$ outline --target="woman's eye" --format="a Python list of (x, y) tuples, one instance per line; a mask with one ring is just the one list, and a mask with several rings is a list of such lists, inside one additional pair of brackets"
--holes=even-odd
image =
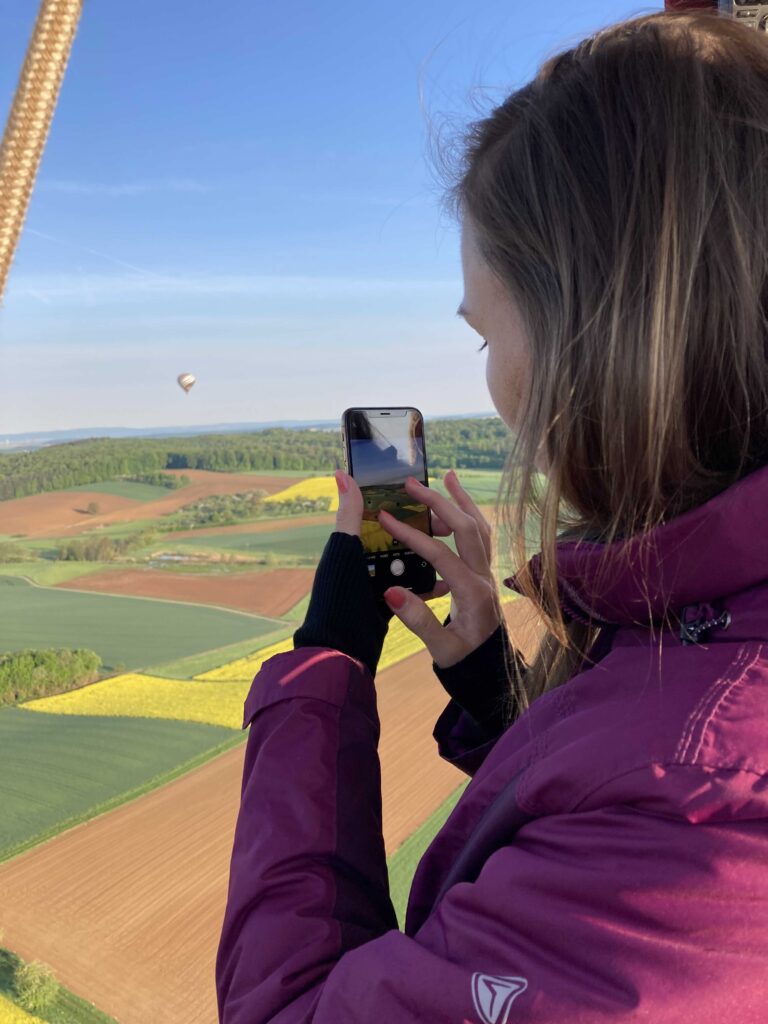
[(480, 352), (487, 347), (487, 342), (484, 338), (483, 343), (480, 347), (479, 347), (477, 351)]

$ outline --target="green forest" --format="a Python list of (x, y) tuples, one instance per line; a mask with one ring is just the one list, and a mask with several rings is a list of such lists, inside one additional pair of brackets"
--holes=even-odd
[[(33, 451), (0, 454), (0, 501), (124, 477), (162, 482), (163, 471), (193, 469), (227, 472), (293, 470), (330, 473), (343, 466), (341, 430), (272, 428), (252, 433), (204, 435), (183, 438), (151, 439), (91, 439), (44, 447)], [(431, 420), (424, 424), (429, 471), (467, 468), (493, 470), (502, 469), (509, 442), (509, 430), (497, 416), (483, 419)]]

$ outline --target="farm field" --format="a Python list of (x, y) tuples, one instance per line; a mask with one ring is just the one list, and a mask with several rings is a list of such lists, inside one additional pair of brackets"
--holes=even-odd
[[(25, 538), (55, 536), (65, 532), (91, 528), (110, 514), (121, 512), (143, 511), (147, 506), (137, 500), (91, 491), (56, 491), (0, 502), (0, 534), (9, 537)], [(97, 502), (104, 515), (94, 516), (89, 514), (86, 509), (91, 501)]]
[(13, 786), (3, 785), (3, 812), (0, 822), (0, 860), (64, 827), (64, 823), (91, 817), (122, 798), (239, 735), (231, 729), (213, 725), (164, 720), (54, 715), (42, 712), (32, 713), (17, 707), (0, 708), (0, 779), (13, 779)]
[(328, 507), (329, 511), (336, 512), (339, 506), (339, 499), (338, 490), (334, 476), (330, 474), (321, 476), (310, 479), (306, 478), (300, 479), (284, 488), (280, 491), (265, 498), (265, 505), (272, 502), (289, 501), (307, 499), (328, 498), (330, 503)]
[[(257, 652), (196, 676), (193, 680), (183, 680), (141, 673), (124, 673), (65, 692), (26, 700), (18, 705), (24, 711), (37, 712), (41, 711), (74, 716), (109, 716), (143, 718), (160, 718), (208, 723), (239, 730), (243, 708), (252, 680), (265, 661), (278, 654), (293, 649), (293, 639), (290, 633), (284, 638), (261, 647)], [(385, 640), (378, 667), (379, 673), (423, 649), (423, 643), (396, 618), (391, 624)], [(439, 621), (444, 618), (450, 608), (450, 597), (441, 597), (430, 602), (431, 609)]]
[[(308, 526), (317, 526), (332, 527), (335, 521), (335, 513), (319, 513), (312, 515), (287, 517), (283, 520), (267, 520), (260, 522), (241, 523), (236, 525), (225, 527), (208, 527), (192, 530), (173, 532), (172, 539), (193, 539), (201, 537), (220, 536), (235, 536), (242, 533), (251, 534), (268, 531), (276, 532), (280, 530), (302, 528)], [(479, 508), (488, 519), (492, 518), (493, 506), (480, 504)]]
[[(82, 646), (94, 648), (118, 677), (22, 706), (0, 709), (0, 768), (5, 815), (0, 834), (0, 904), (6, 945), (24, 958), (48, 961), (63, 984), (124, 1024), (159, 1020), (216, 1023), (213, 960), (225, 903), (231, 841), (238, 805), (246, 734), (240, 728), (243, 702), (255, 671), (270, 651), (292, 647), (292, 633), (305, 613), (316, 564), (334, 524), (335, 513), (303, 514), (196, 530), (166, 532), (150, 548), (130, 550), (130, 559), (149, 560), (157, 551), (207, 559), (146, 568), (129, 562), (54, 561), (56, 543), (92, 530), (92, 536), (126, 537), (146, 528), (163, 532), (162, 515), (205, 497), (260, 488), (276, 496), (304, 478), (328, 473), (227, 473), (179, 469), (193, 481), (178, 491), (119, 480), (0, 503), (0, 538), (41, 553), (40, 561), (0, 564), (0, 651), (27, 647)], [(466, 785), (466, 777), (438, 757), (431, 731), (448, 698), (431, 673), (431, 659), (418, 640), (394, 620), (378, 677), (385, 843), (395, 906), (402, 922), (410, 881), (417, 861)], [(458, 470), (459, 478), (491, 520), (499, 474)], [(537, 640), (523, 623), (528, 602), (514, 598), (504, 608), (514, 638), (525, 654)], [(443, 619), (450, 601), (443, 598), (434, 612)], [(85, 512), (90, 500), (99, 502), (100, 515)], [(447, 494), (441, 480), (432, 480), (434, 489)]]
[(103, 571), (109, 567), (109, 563), (64, 561), (54, 561), (43, 559), (29, 562), (0, 563), (0, 577), (23, 577), (41, 586), (54, 586), (71, 579), (84, 576)]
[[(173, 534), (165, 538), (165, 549), (181, 552), (218, 552), (253, 556), (271, 551), (277, 556), (313, 561), (316, 565), (333, 528), (332, 524), (324, 524), (315, 519), (311, 525), (300, 527), (263, 528), (267, 524), (260, 524), (261, 529), (242, 529), (238, 527), (220, 528), (213, 532), (195, 531), (178, 540)], [(455, 552), (455, 541), (452, 535), (441, 539)]]
[(315, 569), (295, 568), (291, 569), (266, 569), (261, 571), (233, 574), (188, 574), (149, 569), (112, 569), (62, 582), (59, 587), (92, 592), (155, 598), (226, 607), (276, 618), (284, 615), (311, 589)]
[[(0, 896), (8, 945), (26, 959), (37, 956), (53, 965), (62, 982), (126, 1024), (140, 1024), (160, 1017), (169, 1024), (216, 1024), (213, 966), (225, 903), (232, 838), (239, 802), (245, 746), (244, 742), (172, 782), (0, 865)], [(422, 650), (377, 676), (385, 847), (392, 866), (393, 902), (402, 909), (416, 860), (430, 840), (427, 821), (436, 829), (467, 777), (437, 756), (432, 729), (448, 698), (432, 674), (429, 652)], [(529, 657), (537, 639), (536, 629), (530, 629), (528, 603), (520, 599), (504, 605), (513, 642)], [(402, 848), (403, 867), (397, 859)]]
[[(232, 837), (238, 808), (244, 749), (242, 745), (140, 799), (68, 832), (0, 866), (0, 897), (8, 946), (25, 959), (36, 956), (52, 964), (64, 985), (87, 997), (124, 1024), (139, 1024), (160, 1019), (169, 1024), (213, 1024), (216, 1018), (213, 966), (225, 903)], [(397, 724), (384, 727), (382, 737), (382, 779), (384, 807), (407, 798), (407, 778), (420, 798), (422, 773), (413, 770), (425, 750), (429, 749), (430, 802), (448, 795), (462, 779), (452, 766), (436, 761), (429, 720), (420, 723), (420, 742), (414, 750), (412, 726), (406, 764), (401, 763), (401, 738), (387, 748), (386, 737)], [(409, 660), (423, 662), (417, 706), (429, 705), (432, 720), (445, 704), (440, 687), (423, 685), (430, 672), (427, 654)], [(413, 821), (418, 808), (410, 807), (405, 822), (394, 806), (386, 818), (389, 842)], [(414, 668), (407, 673), (411, 695)], [(402, 686), (392, 689), (392, 699), (403, 692)]]
[(194, 535), (178, 541), (172, 536), (166, 537), (165, 545), (179, 551), (207, 550), (249, 554), (272, 552), (278, 556), (287, 556), (318, 561), (330, 532), (329, 525), (315, 524), (302, 527), (232, 533), (224, 527), (212, 535), (198, 537), (196, 530)]
[[(242, 726), (243, 706), (249, 683), (229, 682), (203, 684), (199, 681), (171, 679), (139, 673), (125, 673), (63, 693), (32, 699), (18, 705), (22, 710), (32, 713), (45, 712), (74, 717), (106, 716), (120, 718), (177, 720), (213, 724), (236, 730)], [(292, 648), (292, 641), (289, 637), (283, 644), (284, 649)]]
[[(146, 673), (164, 678), (192, 680), (220, 666), (254, 654), (254, 640), (244, 642), (226, 646), (147, 668)], [(258, 638), (257, 649), (261, 649), (274, 643), (285, 639), (293, 634), (303, 617), (292, 611), (292, 620), (286, 620), (271, 632)]]
[[(500, 472), (487, 472), (479, 470), (458, 468), (455, 472), (460, 483), (478, 505), (484, 504), (493, 505), (495, 502), (500, 480)], [(429, 487), (444, 495), (448, 496), (448, 492), (441, 477), (440, 479), (430, 479)]]
[(266, 518), (261, 521), (246, 522), (226, 527), (219, 526), (198, 528), (193, 530), (175, 531), (166, 539), (173, 540), (224, 535), (235, 536), (242, 533), (277, 532), (284, 530), (292, 530), (321, 525), (330, 532), (336, 517), (335, 513), (321, 513), (305, 515), (293, 515), (282, 518)]
[(122, 665), (135, 668), (202, 652), (214, 647), (258, 637), (275, 629), (275, 621), (244, 613), (134, 597), (117, 597), (35, 586), (20, 578), (0, 576), (0, 651), (66, 646), (91, 648), (101, 655), (107, 670)]
[(142, 483), (120, 478), (99, 483), (77, 485), (69, 489), (73, 492), (85, 491), (103, 495), (110, 495), (131, 500), (148, 502), (161, 500), (171, 494), (171, 489), (158, 485)]
[[(168, 470), (169, 475), (187, 475), (192, 483), (177, 490), (160, 489), (164, 494), (156, 500), (139, 500), (93, 489), (52, 492), (0, 502), (0, 535), (23, 536), (31, 538), (55, 538), (64, 535), (73, 536), (95, 527), (157, 518), (175, 511), (183, 506), (214, 495), (235, 493), (261, 489), (272, 495), (286, 487), (286, 477), (268, 474), (224, 473), (200, 470)], [(97, 501), (102, 511), (97, 515), (87, 514), (89, 501)]]

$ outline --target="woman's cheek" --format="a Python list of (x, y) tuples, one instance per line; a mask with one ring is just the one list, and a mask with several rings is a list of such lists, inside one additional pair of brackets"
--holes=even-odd
[(520, 408), (521, 398), (521, 382), (507, 362), (498, 367), (494, 349), (489, 345), (489, 352), (486, 362), (486, 379), (488, 390), (494, 406), (505, 424), (512, 430), (517, 430), (516, 420)]

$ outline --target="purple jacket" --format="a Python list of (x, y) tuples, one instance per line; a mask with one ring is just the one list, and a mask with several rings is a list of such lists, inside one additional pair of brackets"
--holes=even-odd
[[(473, 778), (416, 869), (403, 932), (399, 931), (389, 895), (382, 827), (376, 692), (371, 674), (360, 662), (328, 648), (299, 648), (265, 661), (245, 702), (244, 728), (250, 725), (216, 978), (221, 1024), (595, 1024), (604, 1020), (656, 1024), (764, 1024), (768, 1019), (768, 467), (763, 467), (702, 506), (655, 529), (650, 558), (635, 548), (596, 594), (594, 583), (600, 545), (562, 541), (557, 552), (564, 610), (576, 618), (589, 608), (604, 621), (596, 664), (540, 698), (496, 740), (480, 742), (475, 722), (451, 700), (434, 728), (439, 754)], [(677, 628), (650, 628), (647, 600), (656, 623), (667, 605), (693, 624), (684, 643)]]

